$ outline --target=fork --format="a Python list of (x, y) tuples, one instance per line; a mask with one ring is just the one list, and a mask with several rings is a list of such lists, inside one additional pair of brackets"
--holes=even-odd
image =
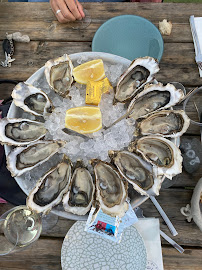
[(196, 46), (196, 54), (195, 58), (196, 62), (197, 63), (199, 68), (202, 70), (202, 55), (199, 42), (195, 26), (194, 18), (193, 14), (191, 17), (190, 15), (190, 25), (193, 38), (194, 42), (194, 43)]

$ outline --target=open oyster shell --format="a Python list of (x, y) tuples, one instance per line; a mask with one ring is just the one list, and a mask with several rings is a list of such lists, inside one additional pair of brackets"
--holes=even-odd
[(156, 84), (149, 84), (145, 86), (144, 90), (140, 93), (133, 99), (129, 105), (128, 110), (129, 117), (135, 119), (144, 118), (151, 114), (152, 113), (161, 110), (169, 108), (175, 105), (184, 97), (184, 92), (180, 89), (176, 89), (174, 85), (168, 83), (166, 86), (162, 86), (164, 85), (160, 83)]
[(32, 142), (34, 142), (44, 137), (47, 131), (43, 123), (30, 120), (26, 119), (4, 118), (0, 120), (0, 141), (1, 143), (10, 145), (19, 146), (26, 145)]
[(190, 122), (190, 120), (184, 111), (185, 110), (163, 110), (152, 114), (138, 123), (136, 129), (135, 134), (136, 136), (141, 135), (160, 135), (164, 137), (172, 137), (172, 138), (181, 136), (184, 132), (185, 133), (189, 126)]
[(22, 83), (17, 84), (13, 90), (12, 93), (12, 97), (15, 104), (17, 106), (28, 112), (37, 116), (42, 116), (47, 113), (51, 113), (53, 109), (53, 106), (50, 100), (46, 94), (40, 89), (35, 87), (30, 84), (24, 82), (20, 82)]
[(31, 209), (39, 213), (44, 212), (42, 213), (47, 214), (54, 206), (59, 204), (62, 199), (63, 195), (67, 192), (69, 185), (71, 177), (71, 168), (72, 170), (71, 162), (67, 157), (63, 157), (65, 158), (55, 167), (49, 170), (44, 176), (40, 178), (33, 190), (30, 193), (26, 201), (26, 205)]
[(131, 143), (128, 148), (131, 152), (135, 151), (141, 154), (145, 160), (152, 164), (154, 173), (158, 176), (163, 176), (164, 174), (167, 178), (172, 179), (172, 177), (182, 172), (182, 159), (181, 152), (177, 146), (169, 140), (163, 137), (159, 136), (145, 136)]
[(18, 147), (14, 149), (8, 154), (7, 159), (7, 167), (13, 177), (22, 175), (25, 172), (30, 170), (46, 161), (56, 153), (57, 153), (60, 148), (64, 146), (66, 142), (60, 141), (40, 141), (29, 144), (27, 147)]
[(145, 196), (154, 195), (159, 195), (159, 192), (161, 185), (162, 180), (158, 177), (157, 177), (153, 171), (153, 166), (149, 163), (144, 160), (139, 156), (133, 153), (126, 151), (109, 151), (109, 156), (118, 169), (121, 175), (131, 184), (132, 184), (134, 189), (142, 195), (147, 195)]
[(115, 100), (119, 102), (125, 102), (135, 96), (140, 88), (144, 86), (147, 83), (153, 80), (155, 74), (159, 71), (159, 67), (157, 62), (154, 58), (150, 57), (146, 56), (148, 57), (139, 58), (135, 59), (131, 64), (127, 70), (123, 73), (119, 79), (116, 87)]
[(128, 209), (128, 203), (126, 202), (127, 194), (127, 190), (128, 186), (126, 181), (125, 183), (121, 178), (119, 174), (112, 165), (111, 165), (100, 160), (95, 159), (90, 161), (94, 169), (95, 174), (96, 178), (96, 198), (99, 202), (101, 208), (105, 213), (110, 215), (113, 216), (117, 216), (122, 217)]
[(87, 168), (84, 167), (82, 162), (78, 161), (76, 165), (76, 167), (72, 176), (71, 181), (69, 186), (69, 190), (63, 199), (63, 204), (65, 211), (71, 212), (71, 213), (79, 215), (84, 215), (89, 211), (92, 204), (92, 202), (94, 198), (95, 187), (93, 181), (93, 179), (90, 173)]
[(45, 73), (46, 79), (50, 87), (57, 93), (63, 97), (66, 97), (73, 82), (73, 75), (72, 77), (73, 69), (73, 65), (71, 60), (66, 53), (63, 56), (55, 59), (52, 59), (46, 62), (45, 67)]

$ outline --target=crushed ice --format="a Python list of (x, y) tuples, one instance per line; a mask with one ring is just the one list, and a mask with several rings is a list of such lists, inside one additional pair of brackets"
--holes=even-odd
[[(52, 100), (55, 109), (50, 116), (45, 118), (45, 126), (48, 130), (50, 134), (46, 134), (46, 139), (61, 140), (67, 141), (66, 145), (59, 152), (66, 154), (74, 163), (78, 159), (82, 159), (87, 166), (89, 159), (97, 158), (105, 161), (109, 161), (108, 154), (108, 150), (119, 150), (127, 147), (132, 139), (134, 130), (134, 126), (129, 123), (128, 120), (124, 119), (109, 129), (102, 129), (99, 131), (88, 136), (73, 135), (68, 134), (63, 131), (65, 127), (65, 115), (67, 110), (73, 107), (86, 106), (85, 101), (85, 85), (75, 84), (71, 88), (69, 94), (69, 98), (64, 98), (64, 99), (57, 95)], [(112, 89), (109, 93), (103, 94), (99, 105), (102, 115), (102, 119), (103, 127), (108, 126), (126, 112), (126, 108), (124, 108), (124, 104), (120, 103), (113, 105), (114, 93)], [(105, 71), (107, 76), (112, 84), (116, 85), (117, 80), (123, 72), (123, 66), (119, 65), (105, 65)], [(80, 64), (84, 60), (83, 58), (76, 61)]]

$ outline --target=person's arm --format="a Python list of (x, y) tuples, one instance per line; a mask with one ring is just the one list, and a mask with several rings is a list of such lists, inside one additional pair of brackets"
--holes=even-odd
[(77, 20), (80, 20), (85, 17), (85, 14), (84, 14), (82, 5), (76, 0), (50, 0), (50, 4), (53, 11), (57, 19), (60, 23), (64, 23)]

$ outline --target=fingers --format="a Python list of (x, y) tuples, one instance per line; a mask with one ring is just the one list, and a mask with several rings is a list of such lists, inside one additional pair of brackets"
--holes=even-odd
[(80, 13), (83, 19), (85, 17), (84, 10), (83, 12), (83, 7), (77, 0), (77, 6)]
[(78, 2), (75, 0), (65, 0), (66, 4), (68, 7), (68, 8), (76, 19), (81, 20), (82, 18), (82, 16), (78, 9)]
[[(75, 21), (76, 19), (81, 20), (84, 16), (85, 18), (85, 14), (84, 14), (82, 5), (76, 0), (50, 0), (50, 4), (53, 11), (57, 19), (60, 23), (64, 23), (72, 21)], [(62, 10), (58, 13), (55, 13), (58, 11), (56, 10)]]

